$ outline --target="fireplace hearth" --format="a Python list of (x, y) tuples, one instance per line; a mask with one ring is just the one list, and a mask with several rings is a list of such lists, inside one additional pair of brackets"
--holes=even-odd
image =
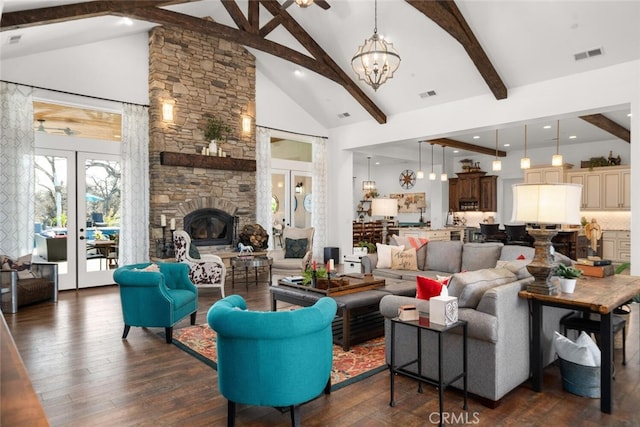
[(234, 236), (234, 216), (233, 216), (222, 210), (214, 208), (204, 208), (193, 211), (184, 217), (184, 229), (190, 236), (192, 242), (197, 246), (215, 246), (232, 245)]

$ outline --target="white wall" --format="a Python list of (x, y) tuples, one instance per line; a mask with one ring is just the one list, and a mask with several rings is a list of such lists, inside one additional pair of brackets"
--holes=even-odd
[(148, 34), (144, 33), (110, 40), (3, 60), (0, 70), (0, 79), (16, 83), (113, 100), (145, 105), (149, 104), (148, 87)]

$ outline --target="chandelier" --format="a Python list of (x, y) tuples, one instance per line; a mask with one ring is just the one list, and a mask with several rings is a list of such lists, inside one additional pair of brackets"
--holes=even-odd
[(368, 160), (368, 179), (362, 183), (362, 189), (366, 191), (376, 190), (376, 185), (375, 181), (371, 180), (370, 171), (370, 164), (371, 158), (369, 155)]
[(375, 2), (375, 10), (374, 33), (370, 38), (365, 40), (364, 44), (360, 46), (356, 53), (351, 60), (351, 64), (353, 69), (360, 79), (372, 87), (375, 91), (390, 78), (392, 78), (394, 73), (400, 65), (400, 56), (394, 48), (392, 43), (388, 43), (381, 37), (377, 34), (377, 0)]
[(305, 8), (309, 6), (314, 3), (312, 2), (315, 0), (295, 0), (296, 5), (297, 5), (302, 8)]

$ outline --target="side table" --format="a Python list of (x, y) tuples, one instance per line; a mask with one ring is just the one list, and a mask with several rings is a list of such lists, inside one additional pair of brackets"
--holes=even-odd
[(234, 288), (235, 282), (235, 268), (245, 268), (245, 283), (246, 289), (248, 292), (248, 280), (249, 268), (253, 268), (255, 272), (255, 285), (258, 285), (258, 268), (268, 267), (268, 282), (271, 286), (272, 278), (272, 269), (273, 259), (269, 257), (249, 257), (245, 258), (239, 257), (231, 258), (232, 276), (232, 288)]
[[(435, 324), (430, 324), (428, 317), (422, 317), (418, 320), (414, 321), (403, 321), (398, 318), (391, 319), (390, 379), (390, 406), (395, 406), (394, 395), (394, 386), (395, 374), (401, 374), (419, 381), (418, 392), (422, 393), (422, 382), (426, 383), (437, 387), (439, 392), (439, 425), (443, 426), (443, 409), (444, 389), (462, 377), (463, 383), (464, 402), (463, 409), (467, 411), (467, 384), (468, 380), (467, 369), (467, 321), (460, 320), (453, 324), (448, 326)], [(446, 381), (443, 379), (443, 334), (448, 333), (457, 328), (462, 328), (462, 338), (463, 363), (462, 372)], [(395, 329), (398, 324), (402, 324), (415, 328), (417, 341), (417, 358), (399, 366), (395, 366)], [(422, 346), (421, 344), (423, 332), (429, 332), (438, 334), (438, 379), (428, 378), (422, 374)], [(407, 368), (413, 365), (417, 365), (415, 371)]]

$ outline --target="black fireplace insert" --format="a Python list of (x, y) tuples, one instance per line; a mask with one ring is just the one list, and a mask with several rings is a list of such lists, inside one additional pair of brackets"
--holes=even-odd
[(192, 241), (196, 246), (214, 246), (231, 245), (233, 241), (234, 225), (234, 216), (230, 215), (226, 212), (213, 208), (204, 208), (193, 211), (184, 217), (184, 230), (189, 234)]

